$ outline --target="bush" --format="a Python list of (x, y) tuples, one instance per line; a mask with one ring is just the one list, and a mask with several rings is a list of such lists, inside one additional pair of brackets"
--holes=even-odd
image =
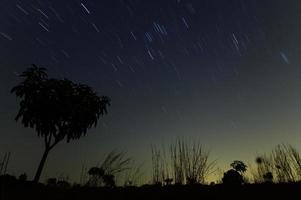
[(224, 173), (224, 175), (222, 179), (223, 184), (228, 185), (242, 185), (244, 182), (243, 176), (237, 171), (233, 169), (232, 169), (228, 170), (228, 171)]

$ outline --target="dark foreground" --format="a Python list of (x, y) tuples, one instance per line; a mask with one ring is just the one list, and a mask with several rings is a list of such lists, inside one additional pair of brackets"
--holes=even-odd
[(280, 199), (284, 200), (289, 199), (300, 199), (301, 193), (301, 183), (269, 184), (252, 184), (240, 186), (228, 186), (222, 185), (206, 186), (202, 185), (184, 186), (167, 186), (163, 187), (155, 186), (150, 186), (118, 188), (90, 188), (80, 187), (66, 188), (52, 187), (41, 185), (35, 185), (29, 182), (25, 183), (9, 184), (1, 184), (0, 200), (29, 199), (40, 200), (77, 200), (94, 199), (92, 200), (101, 199), (116, 199), (120, 200), (125, 199), (129, 199), (133, 200), (137, 199), (141, 200), (176, 199), (198, 199), (211, 200), (216, 199), (243, 200), (266, 199), (264, 200), (276, 199)]

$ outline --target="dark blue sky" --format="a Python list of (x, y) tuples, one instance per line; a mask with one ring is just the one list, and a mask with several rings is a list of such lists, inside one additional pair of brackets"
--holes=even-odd
[(10, 89), (20, 81), (15, 73), (23, 71), (33, 63), (47, 68), (52, 77), (63, 77), (90, 85), (102, 95), (109, 95), (113, 101), (109, 113), (98, 127), (90, 131), (87, 137), (67, 145), (61, 144), (50, 155), (45, 171), (46, 176), (53, 176), (62, 173), (78, 178), (82, 162), (92, 165), (98, 162), (103, 154), (115, 148), (126, 150), (139, 161), (149, 163), (151, 144), (168, 144), (180, 136), (192, 140), (199, 139), (204, 146), (211, 150), (213, 158), (217, 158), (221, 167), (235, 159), (239, 159), (251, 162), (257, 153), (268, 151), (276, 144), (287, 142), (299, 147), (301, 140), (300, 130), (301, 108), (301, 39), (300, 21), (301, 17), (301, 3), (296, 0), (170, 0), (163, 1), (155, 0), (77, 0), (27, 1), (4, 0), (0, 2), (0, 119), (0, 153), (11, 151), (10, 173), (18, 174), (25, 171), (32, 175), (40, 158), (43, 143), (32, 130), (25, 129), (13, 121), (19, 105), (15, 97), (9, 94)]

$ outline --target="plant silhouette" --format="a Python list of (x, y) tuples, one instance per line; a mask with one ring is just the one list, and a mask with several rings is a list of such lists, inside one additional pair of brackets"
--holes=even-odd
[(223, 183), (227, 185), (240, 185), (244, 183), (243, 173), (247, 170), (247, 166), (241, 161), (235, 160), (229, 165), (234, 169), (231, 169), (224, 173), (224, 175), (222, 179)]
[(272, 172), (268, 172), (264, 174), (263, 177), (264, 181), (268, 183), (272, 183), (273, 181), (273, 177), (274, 179)]
[(234, 170), (240, 173), (244, 173), (247, 169), (247, 166), (241, 161), (236, 160), (234, 161), (229, 165), (234, 169)]
[(27, 181), (27, 175), (28, 174), (24, 173), (20, 175), (18, 179), (19, 179), (19, 181), (23, 182)]
[(82, 84), (77, 84), (67, 79), (58, 79), (48, 78), (47, 71), (45, 68), (39, 68), (35, 64), (20, 75), (24, 80), (12, 89), (10, 93), (15, 93), (17, 97), (21, 99), (19, 112), (16, 117), (16, 122), (20, 119), (22, 124), (26, 127), (29, 127), (35, 129), (39, 137), (44, 138), (45, 148), (43, 155), (34, 178), (34, 182), (38, 182), (41, 175), (44, 164), (51, 149), (64, 139), (68, 143), (72, 140), (78, 139), (87, 133), (87, 130), (93, 126), (96, 126), (99, 117), (107, 113), (107, 108), (110, 104), (110, 99), (105, 96), (99, 96), (89, 86)]
[(228, 171), (224, 173), (224, 175), (222, 179), (223, 184), (230, 185), (240, 185), (244, 182), (243, 179), (242, 175), (237, 171), (233, 169), (232, 169), (228, 170)]
[(108, 154), (107, 154), (104, 160), (101, 165), (102, 166), (91, 167), (88, 172), (90, 179), (88, 183), (90, 186), (94, 186), (95, 187), (101, 185), (107, 186), (108, 187), (112, 187), (116, 186), (116, 175), (124, 171), (128, 170), (129, 165), (131, 160), (130, 158), (125, 157), (125, 153), (121, 152), (112, 151)]

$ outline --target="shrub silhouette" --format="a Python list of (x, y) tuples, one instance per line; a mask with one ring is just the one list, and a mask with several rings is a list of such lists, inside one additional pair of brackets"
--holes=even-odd
[(24, 173), (20, 175), (18, 179), (19, 181), (23, 182), (27, 181), (27, 175), (28, 174)]
[(86, 135), (88, 129), (97, 125), (97, 122), (100, 116), (107, 113), (107, 108), (110, 104), (109, 98), (105, 96), (98, 96), (89, 86), (82, 84), (78, 84), (66, 79), (50, 79), (47, 74), (47, 70), (33, 65), (33, 67), (29, 68), (19, 76), (25, 80), (12, 89), (10, 93), (14, 93), (21, 99), (19, 112), (15, 118), (17, 122), (21, 118), (21, 123), (26, 127), (34, 128), (39, 136), (44, 138), (45, 148), (43, 155), (34, 178), (34, 182), (38, 182), (40, 178), (43, 168), (49, 152), (55, 146), (62, 140), (69, 142), (72, 140), (79, 139), (81, 136)]
[(103, 169), (104, 168), (92, 167), (88, 172), (91, 178), (90, 177), (89, 184), (91, 186), (97, 186), (103, 184), (108, 187), (114, 187), (116, 185), (115, 180), (115, 176), (112, 174), (110, 174)]
[(97, 186), (99, 181), (103, 176), (104, 174), (104, 170), (98, 167), (91, 167), (88, 172), (88, 173), (90, 176), (89, 185), (92, 186)]
[(268, 183), (272, 183), (273, 181), (273, 176), (272, 172), (267, 172), (267, 173), (263, 175), (263, 177), (264, 181)]
[(246, 172), (247, 168), (247, 166), (241, 161), (235, 160), (229, 165), (234, 169), (231, 169), (224, 173), (224, 175), (222, 179), (222, 182), (227, 185), (240, 185), (244, 183), (243, 173)]
[(240, 185), (244, 183), (243, 176), (237, 171), (233, 169), (232, 169), (228, 170), (228, 171), (224, 173), (224, 175), (222, 179), (223, 184), (228, 185)]
[(232, 162), (230, 166), (236, 171), (240, 173), (244, 173), (247, 169), (247, 166), (241, 161), (236, 160)]
[(125, 158), (125, 153), (121, 152), (119, 153), (115, 151), (111, 151), (105, 158), (100, 167), (91, 167), (88, 172), (89, 176), (90, 174), (90, 178), (88, 184), (88, 185), (92, 186), (96, 186), (103, 185), (108, 187), (112, 187), (116, 186), (116, 180), (115, 182), (116, 175), (128, 169), (131, 159), (126, 157)]

